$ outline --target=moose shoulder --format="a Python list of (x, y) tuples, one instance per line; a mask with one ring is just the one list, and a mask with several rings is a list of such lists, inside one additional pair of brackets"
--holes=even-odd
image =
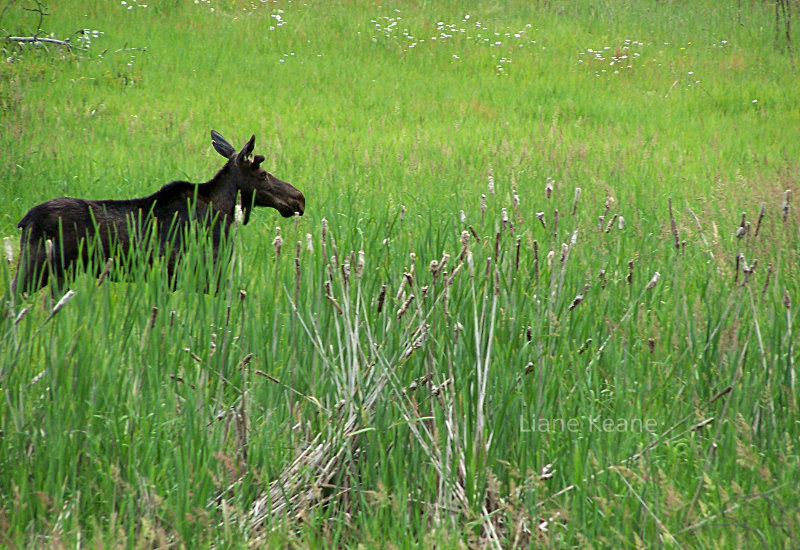
[(218, 133), (211, 131), (212, 144), (216, 151), (228, 160), (210, 181), (198, 184), (182, 181), (168, 183), (155, 193), (147, 197), (125, 200), (88, 200), (64, 197), (51, 200), (33, 207), (18, 224), (22, 231), (20, 246), (21, 256), (13, 287), (15, 291), (32, 293), (48, 284), (62, 286), (66, 272), (78, 262), (88, 263), (90, 242), (101, 248), (97, 252), (107, 259), (140, 246), (145, 235), (156, 235), (158, 253), (168, 258), (170, 280), (183, 247), (182, 236), (193, 223), (206, 230), (212, 237), (214, 258), (216, 262), (221, 236), (227, 233), (235, 217), (235, 210), (240, 199), (244, 215), (243, 224), (248, 223), (252, 206), (272, 207), (285, 217), (304, 213), (305, 197), (295, 187), (265, 171), (261, 166), (265, 158), (260, 155), (252, 155), (255, 143), (254, 135), (239, 152)]

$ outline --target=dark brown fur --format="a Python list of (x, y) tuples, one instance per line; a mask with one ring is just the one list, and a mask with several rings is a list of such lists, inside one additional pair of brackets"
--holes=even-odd
[(149, 197), (126, 200), (88, 200), (64, 197), (51, 200), (33, 207), (17, 225), (22, 228), (20, 261), (13, 285), (14, 290), (33, 292), (45, 286), (52, 275), (51, 286), (61, 287), (67, 271), (80, 260), (85, 264), (89, 261), (89, 244), (96, 240), (103, 258), (109, 258), (146, 245), (144, 236), (156, 233), (158, 253), (168, 258), (168, 269), (172, 280), (177, 260), (183, 247), (183, 236), (193, 223), (208, 231), (212, 238), (214, 259), (216, 260), (222, 234), (227, 235), (234, 218), (236, 205), (241, 197), (245, 225), (249, 220), (251, 206), (275, 207), (285, 218), (305, 211), (305, 198), (298, 189), (259, 168), (265, 157), (258, 155), (251, 157), (256, 137), (254, 135), (239, 153), (217, 133), (212, 131), (212, 145), (222, 155), (230, 160), (210, 181), (198, 184), (182, 181), (171, 182)]

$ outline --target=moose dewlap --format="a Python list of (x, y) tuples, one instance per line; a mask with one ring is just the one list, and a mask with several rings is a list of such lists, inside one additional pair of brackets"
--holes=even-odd
[[(211, 238), (215, 264), (218, 257), (220, 241), (230, 231), (240, 199), (244, 215), (242, 224), (247, 224), (253, 206), (272, 207), (285, 217), (304, 213), (306, 199), (299, 190), (260, 168), (265, 156), (252, 155), (255, 143), (254, 135), (239, 152), (216, 131), (211, 131), (212, 145), (217, 152), (228, 160), (212, 179), (204, 183), (172, 181), (150, 196), (126, 200), (90, 200), (63, 197), (50, 200), (31, 208), (17, 226), (22, 229), (19, 264), (13, 285), (14, 291), (31, 293), (50, 283), (55, 291), (62, 286), (67, 272), (79, 262), (86, 266), (90, 264), (90, 249), (105, 259), (130, 253), (147, 244), (147, 237), (155, 239), (150, 244), (155, 252), (166, 258), (170, 280), (174, 280), (177, 261), (184, 249), (184, 237), (189, 229), (199, 229)], [(119, 259), (126, 265), (130, 256)]]

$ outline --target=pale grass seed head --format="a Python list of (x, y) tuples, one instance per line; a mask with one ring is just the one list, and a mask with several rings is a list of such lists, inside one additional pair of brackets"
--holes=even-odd
[(550, 199), (552, 195), (553, 189), (553, 185), (554, 181), (551, 177), (547, 177), (546, 179), (546, 183), (545, 190), (546, 198)]
[(311, 234), (312, 233), (306, 233), (306, 238), (305, 236), (306, 244), (306, 251), (310, 253), (313, 253), (314, 249), (313, 244), (313, 238)]
[(11, 239), (8, 237), (4, 237), (4, 246), (5, 258), (8, 264), (13, 263), (14, 256), (13, 249), (11, 243)]

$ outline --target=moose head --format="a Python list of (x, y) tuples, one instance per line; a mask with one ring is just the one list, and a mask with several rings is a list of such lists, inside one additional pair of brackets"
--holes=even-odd
[(224, 170), (229, 170), (231, 175), (235, 180), (235, 185), (241, 196), (241, 201), (244, 215), (243, 224), (248, 224), (251, 209), (254, 205), (275, 208), (283, 217), (290, 217), (296, 213), (302, 215), (305, 208), (305, 198), (301, 192), (290, 184), (279, 179), (259, 166), (266, 158), (261, 155), (252, 155), (255, 143), (254, 134), (239, 152), (217, 132), (212, 130), (211, 134), (213, 147), (221, 155), (229, 160)]

